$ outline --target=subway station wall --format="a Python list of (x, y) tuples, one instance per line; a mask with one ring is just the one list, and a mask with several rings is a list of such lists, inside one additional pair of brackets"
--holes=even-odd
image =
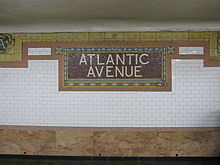
[[(28, 65), (24, 68), (0, 68), (0, 125), (7, 125), (51, 126), (78, 126), (101, 127), (216, 127), (220, 126), (220, 67), (204, 67), (204, 61), (201, 59), (189, 59), (185, 60), (177, 59), (172, 59), (172, 91), (168, 92), (128, 92), (124, 91), (112, 92), (108, 91), (102, 92), (89, 91), (75, 92), (58, 90), (58, 60), (29, 60)], [(166, 41), (178, 42), (179, 41), (200, 41), (209, 43), (210, 59), (215, 60), (220, 60), (219, 46), (220, 32), (115, 32), (95, 33), (38, 33), (34, 34), (30, 33), (22, 33), (12, 34), (15, 40), (14, 47), (7, 52), (0, 54), (0, 66), (8, 62), (22, 62), (22, 50), (22, 44), (26, 42), (44, 43), (63, 42), (117, 42), (122, 41), (126, 42), (143, 41), (157, 42)]]
[[(204, 59), (172, 59), (172, 91), (155, 92), (117, 91), (59, 91), (58, 60), (47, 60), (28, 60), (28, 67), (20, 68), (13, 67), (0, 68), (0, 154), (56, 155), (83, 156), (196, 156), (220, 156), (219, 134), (220, 120), (220, 67), (204, 67)], [(205, 41), (209, 42), (210, 50), (210, 58), (219, 62), (220, 56), (219, 32), (129, 32), (116, 32), (112, 33), (82, 33), (14, 34), (15, 38), (15, 47), (5, 54), (0, 54), (0, 66), (4, 66), (9, 62), (22, 62), (22, 42), (85, 42), (152, 41)], [(110, 128), (115, 126), (117, 130)]]

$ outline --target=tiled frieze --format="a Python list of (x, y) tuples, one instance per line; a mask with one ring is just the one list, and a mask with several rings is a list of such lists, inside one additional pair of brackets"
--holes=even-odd
[(73, 38), (73, 42), (88, 42), (89, 37), (89, 33), (85, 32), (75, 32), (77, 33), (72, 33), (72, 38), (73, 36), (72, 40)]
[(15, 42), (12, 49), (11, 49), (6, 52), (0, 54), (0, 61), (22, 61), (22, 43), (25, 42), (110, 42), (114, 42), (123, 41), (127, 42), (134, 41), (191, 41), (208, 41), (210, 44), (210, 60), (220, 60), (220, 38), (219, 32), (88, 32), (82, 32), (74, 33), (70, 32), (68, 33), (22, 33), (10, 34), (14, 37)]
[(105, 33), (103, 32), (95, 33), (97, 32), (89, 32), (88, 35), (88, 41), (93, 42), (103, 42), (105, 38)]
[(157, 41), (173, 41), (173, 33), (171, 32), (157, 32)]
[(141, 32), (141, 41), (157, 41), (157, 32)]
[[(86, 46), (93, 45), (100, 48), (119, 46), (121, 42), (128, 46), (120, 45), (124, 48), (135, 47), (138, 45), (154, 46), (152, 47), (162, 46), (166, 49), (165, 53), (168, 58), (165, 58), (166, 63), (165, 67), (168, 72), (170, 69), (169, 63), (172, 58), (179, 59), (177, 58), (190, 59), (197, 58), (205, 60), (205, 66), (212, 66), (213, 61), (215, 66), (220, 66), (218, 61), (219, 55), (218, 51), (219, 33), (217, 32), (84, 32), (74, 33), (68, 32), (70, 33), (35, 33), (7, 34), (1, 34), (1, 38), (8, 35), (13, 39), (14, 43), (7, 42), (2, 38), (1, 48), (6, 50), (0, 52), (0, 67), (26, 67), (28, 59), (32, 60), (35, 59), (41, 60), (42, 59), (57, 59), (63, 61), (63, 56), (59, 56), (55, 52), (55, 47), (59, 49), (61, 43), (61, 47), (65, 48), (64, 44), (69, 46), (68, 47), (73, 48), (77, 45), (82, 48)], [(52, 56), (44, 56), (42, 51), (38, 56), (36, 52), (32, 52), (30, 57), (28, 54), (28, 50), (27, 50), (29, 46), (36, 47), (40, 47), (51, 48), (52, 52)], [(193, 57), (191, 54), (193, 54), (193, 51), (185, 54), (183, 51), (182, 55), (178, 53), (179, 46), (192, 47), (204, 47), (204, 52), (195, 52)], [(167, 84), (171, 84), (170, 74), (166, 73), (165, 75), (169, 75), (165, 79), (168, 80)], [(171, 90), (171, 85), (167, 85), (167, 89)], [(175, 48), (171, 51), (170, 47), (174, 47)], [(68, 68), (68, 66), (64, 66), (63, 69)], [(64, 76), (61, 73), (61, 77), (66, 77)], [(111, 51), (106, 52), (111, 54)], [(194, 52), (197, 50), (193, 48)], [(61, 63), (60, 64), (60, 68), (62, 68)], [(132, 85), (128, 83), (122, 83), (126, 84)], [(6, 44), (7, 48), (4, 48)], [(99, 51), (98, 53), (104, 53)], [(172, 52), (172, 55), (168, 55)], [(65, 79), (59, 82), (65, 81)], [(91, 87), (93, 83), (90, 83)], [(113, 83), (117, 85), (119, 83)], [(146, 84), (152, 84), (150, 83), (145, 83)], [(60, 55), (63, 53), (58, 53)], [(61, 87), (60, 90), (64, 88)], [(65, 83), (62, 85), (65, 86)], [(81, 85), (84, 83), (80, 83)]]
[(105, 41), (124, 41), (124, 33), (122, 32), (106, 32), (105, 35)]
[(33, 34), (27, 34), (27, 41), (36, 41), (41, 42), (42, 40), (42, 34), (40, 33), (35, 33), (37, 34), (31, 33)]
[(188, 37), (189, 39), (189, 34), (186, 32), (173, 32), (173, 40), (176, 41), (188, 41), (189, 40)]
[(203, 32), (188, 32), (188, 40), (191, 41), (204, 41), (205, 39), (205, 33)]
[(141, 39), (141, 33), (137, 32), (125, 32), (124, 35), (124, 41), (140, 41)]
[(218, 32), (217, 35), (217, 52), (219, 55), (220, 51), (220, 32)]

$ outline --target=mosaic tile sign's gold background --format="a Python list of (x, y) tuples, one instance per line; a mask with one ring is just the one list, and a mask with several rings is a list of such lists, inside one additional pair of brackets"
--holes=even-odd
[[(22, 42), (102, 42), (127, 41), (125, 42), (134, 41), (210, 41), (210, 60), (220, 60), (220, 32), (77, 32), (73, 33), (20, 33), (12, 34), (15, 39), (15, 44), (14, 48), (5, 54), (0, 54), (0, 61), (22, 61)], [(219, 44), (218, 42), (219, 39)]]
[(0, 154), (17, 154), (38, 155), (54, 155), (77, 156), (133, 156), (137, 157), (162, 156), (172, 156), (174, 157), (178, 156), (182, 157), (187, 156), (200, 156), (205, 157), (216, 156), (220, 156), (220, 131), (218, 130), (197, 129), (195, 128), (189, 131), (178, 129), (174, 130), (174, 128), (170, 129), (170, 131), (162, 128), (159, 130), (155, 129), (150, 131), (145, 129), (141, 130), (136, 129), (130, 130), (129, 129), (125, 130), (121, 129), (115, 130), (107, 129), (103, 130), (85, 129), (54, 129), (50, 130), (44, 129), (2, 129), (0, 131)]

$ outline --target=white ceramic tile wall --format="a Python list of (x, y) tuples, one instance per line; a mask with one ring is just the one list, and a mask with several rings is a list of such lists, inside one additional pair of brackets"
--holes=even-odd
[(58, 61), (29, 61), (29, 68), (0, 68), (0, 125), (26, 125), (49, 126), (77, 126), (106, 127), (199, 127), (220, 126), (220, 68), (203, 68), (203, 60), (173, 60), (172, 64), (173, 78), (173, 92), (58, 92)]

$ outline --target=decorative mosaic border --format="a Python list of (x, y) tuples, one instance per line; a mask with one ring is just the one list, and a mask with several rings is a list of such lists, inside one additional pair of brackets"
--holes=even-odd
[(51, 43), (52, 41), (55, 45), (58, 42), (83, 42), (81, 43), (90, 42), (132, 42), (136, 41), (140, 42), (209, 42), (209, 48), (210, 46), (209, 54), (207, 58), (205, 63), (205, 67), (220, 67), (220, 31), (190, 32), (154, 32), (73, 32), (43, 33), (18, 33), (10, 34), (15, 41), (13, 47), (5, 52), (0, 53), (0, 67), (13, 67), (22, 66), (23, 60), (22, 45), (26, 42)]
[(165, 51), (165, 48), (161, 47), (131, 47), (133, 48), (125, 47), (126, 48), (121, 47), (117, 47), (103, 48), (105, 47), (101, 48), (96, 48), (90, 47), (86, 48), (87, 47), (83, 48), (63, 48), (63, 50), (65, 53), (69, 53), (79, 51), (99, 52), (102, 51), (107, 52), (105, 51), (109, 52), (108, 51), (112, 52), (113, 51), (118, 51), (116, 52), (121, 51)]
[[(0, 67), (28, 67), (28, 60), (58, 60), (59, 64), (59, 91), (159, 91), (157, 92), (164, 91), (172, 91), (171, 59), (204, 59), (204, 65), (205, 67), (209, 66), (213, 66), (213, 62), (211, 64), (209, 60), (210, 52), (209, 41), (180, 41), (166, 42), (168, 41), (160, 42), (117, 42), (113, 42), (29, 42), (23, 43), (22, 52), (22, 58), (23, 58), (22, 62), (0, 62)], [(115, 87), (113, 82), (111, 86), (105, 86), (109, 84), (104, 83), (99, 86), (81, 86), (73, 87), (64, 85), (64, 59), (63, 48), (95, 48), (110, 48), (108, 47), (116, 48), (148, 48), (152, 49), (152, 47), (166, 48), (167, 53), (166, 58), (166, 86), (143, 86), (139, 85), (133, 86), (127, 86), (128, 83), (125, 83), (125, 86), (119, 86)], [(204, 55), (179, 55), (179, 47), (196, 47), (204, 47)], [(28, 56), (28, 48), (46, 48), (51, 48), (51, 55), (44, 56), (36, 55), (32, 56)], [(218, 61), (214, 65), (219, 66)], [(149, 85), (148, 82), (144, 84)], [(132, 83), (135, 82), (131, 80)], [(150, 78), (148, 81), (150, 82)], [(56, 49), (59, 48), (59, 50)], [(99, 51), (101, 50), (97, 49)], [(123, 82), (123, 80), (120, 81)]]

